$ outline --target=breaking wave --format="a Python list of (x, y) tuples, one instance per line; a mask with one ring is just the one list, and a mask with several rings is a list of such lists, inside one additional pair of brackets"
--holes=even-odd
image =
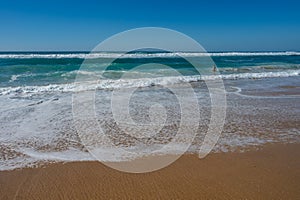
[(171, 58), (180, 56), (183, 57), (190, 57), (213, 56), (300, 56), (300, 52), (291, 51), (289, 52), (208, 52), (210, 53), (202, 52), (182, 52), (160, 53), (129, 53), (127, 54), (118, 52), (101, 52), (95, 53), (97, 52), (89, 53), (4, 53), (0, 54), (0, 59), (24, 59), (41, 58), (52, 59), (75, 58), (84, 59), (107, 58), (120, 58), (118, 57), (127, 58)]
[(169, 85), (176, 84), (193, 82), (210, 80), (231, 79), (251, 79), (264, 78), (279, 77), (283, 77), (300, 76), (300, 70), (284, 70), (286, 71), (272, 72), (246, 73), (227, 74), (213, 75), (206, 75), (198, 76), (200, 75), (188, 76), (175, 76), (163, 77), (151, 78), (129, 79), (122, 79), (114, 80), (112, 79), (100, 80), (96, 82), (90, 82), (87, 84), (76, 83), (62, 84), (52, 84), (45, 86), (30, 86), (8, 87), (4, 87), (0, 88), (0, 95), (6, 95), (20, 93), (33, 93), (56, 92), (74, 92), (87, 90), (104, 89), (116, 89), (120, 88), (141, 87), (146, 87), (158, 85)]

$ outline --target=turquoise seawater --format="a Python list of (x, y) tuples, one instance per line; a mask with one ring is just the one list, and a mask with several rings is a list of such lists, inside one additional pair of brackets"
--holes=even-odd
[[(218, 69), (220, 74), (227, 75), (227, 79), (231, 75), (240, 74), (232, 77), (247, 78), (270, 76), (270, 73), (277, 72), (271, 76), (281, 76), (282, 72), (286, 76), (299, 74), (300, 66), (300, 52), (217, 52), (204, 54), (202, 53), (171, 53), (149, 52), (124, 54), (126, 55), (119, 58), (120, 53), (105, 53), (71, 52), (2, 52), (0, 55), (0, 87), (44, 86), (52, 84), (64, 84), (74, 82), (79, 69), (84, 60), (88, 60), (88, 66), (84, 68), (87, 71), (80, 71), (81, 74), (91, 75), (92, 74), (97, 76), (99, 71), (99, 63), (110, 62), (113, 58), (118, 58), (106, 69), (106, 78), (118, 78), (125, 72), (139, 65), (148, 64), (148, 68), (140, 73), (157, 74), (168, 77), (168, 71), (160, 68), (161, 65), (165, 65), (177, 70), (182, 76), (191, 76), (200, 74), (183, 58), (199, 59), (199, 62), (203, 62), (203, 66), (202, 75), (211, 74), (213, 66), (209, 63), (206, 64), (201, 58), (211, 57)], [(105, 77), (98, 77), (100, 79)]]

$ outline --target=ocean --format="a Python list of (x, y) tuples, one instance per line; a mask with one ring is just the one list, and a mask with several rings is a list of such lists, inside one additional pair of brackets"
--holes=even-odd
[[(300, 68), (300, 52), (228, 52), (202, 53), (186, 53), (182, 52), (174, 53), (137, 53), (125, 54), (119, 59), (120, 53), (101, 53), (75, 52), (11, 52), (4, 53), (0, 53), (0, 92), (10, 92), (8, 88), (21, 87), (20, 90), (22, 90), (27, 86), (33, 86), (33, 89), (38, 91), (40, 86), (59, 85), (64, 88), (63, 84), (73, 83), (76, 77), (77, 73), (96, 73), (97, 67), (93, 68), (93, 64), (89, 67), (84, 67), (90, 71), (78, 71), (84, 59), (94, 60), (101, 59), (101, 63), (107, 59), (118, 58), (118, 61), (108, 70), (117, 72), (129, 69), (133, 64), (156, 63), (169, 66), (177, 70), (185, 76), (189, 76), (198, 75), (192, 69), (192, 67), (186, 63), (184, 59), (178, 57), (200, 58), (203, 56), (210, 56), (216, 64), (223, 79), (244, 78), (278, 77), (285, 76), (298, 76)], [(203, 68), (207, 68), (207, 74), (200, 74), (204, 76), (210, 73), (213, 66), (205, 66), (204, 64)], [(160, 69), (155, 66), (153, 73), (157, 73)], [(162, 75), (168, 76), (168, 73)]]
[[(82, 143), (73, 123), (72, 102), (72, 93), (77, 92), (75, 83), (77, 75), (97, 78), (96, 96), (97, 112), (100, 118), (105, 118), (107, 131), (115, 141), (116, 145), (131, 149), (136, 148), (144, 152), (137, 156), (150, 155), (154, 144), (158, 147), (165, 144), (174, 134), (180, 116), (170, 111), (172, 120), (168, 122), (168, 128), (152, 141), (129, 139), (108, 127), (113, 124), (109, 106), (109, 98), (114, 89), (119, 89), (125, 87), (136, 87), (139, 91), (135, 97), (131, 113), (137, 121), (147, 122), (150, 116), (146, 116), (138, 109), (148, 110), (154, 102), (162, 103), (167, 110), (178, 109), (177, 102), (173, 103), (174, 96), (165, 88), (170, 85), (186, 83), (191, 84), (195, 91), (199, 91), (198, 100), (202, 107), (200, 109), (204, 116), (199, 123), (199, 134), (194, 140), (188, 152), (196, 152), (203, 141), (203, 135), (207, 130), (207, 121), (210, 115), (210, 100), (204, 80), (224, 80), (228, 104), (226, 120), (223, 133), (213, 151), (217, 152), (236, 151), (244, 151), (250, 147), (272, 142), (299, 142), (299, 121), (300, 117), (299, 104), (300, 87), (299, 83), (300, 67), (300, 52), (212, 52), (208, 53), (186, 52), (134, 52), (123, 55), (119, 52), (0, 52), (0, 170), (9, 170), (26, 167), (36, 167), (49, 162), (65, 162), (89, 160), (95, 160)], [(136, 157), (127, 158), (114, 151), (115, 157), (111, 157), (112, 148), (97, 144), (98, 151), (103, 152), (103, 161), (120, 161)], [(212, 59), (217, 67), (218, 73), (214, 73), (213, 67), (210, 62), (204, 63), (200, 74), (182, 57), (201, 61), (208, 56)], [(115, 58), (119, 58), (104, 71), (99, 71), (98, 60), (102, 63), (109, 62)], [(164, 65), (178, 71), (181, 76), (175, 77)], [(180, 149), (184, 139), (176, 143), (177, 147), (167, 153), (176, 153), (175, 149)], [(135, 66), (149, 64), (143, 70), (130, 70)], [(128, 80), (120, 80), (121, 75), (128, 73)], [(84, 68), (80, 68), (85, 61), (88, 61)]]

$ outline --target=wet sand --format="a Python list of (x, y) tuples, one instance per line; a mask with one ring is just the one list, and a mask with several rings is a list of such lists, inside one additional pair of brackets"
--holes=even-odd
[(43, 168), (27, 169), (0, 172), (0, 199), (113, 199), (300, 199), (300, 144), (269, 144), (262, 147), (258, 150), (254, 150), (242, 153), (235, 152), (229, 153), (219, 153), (209, 154), (205, 159), (200, 159), (195, 155), (184, 155), (174, 163), (167, 167), (158, 171), (144, 174), (132, 174), (120, 172), (110, 168), (98, 162), (82, 162), (49, 164)]

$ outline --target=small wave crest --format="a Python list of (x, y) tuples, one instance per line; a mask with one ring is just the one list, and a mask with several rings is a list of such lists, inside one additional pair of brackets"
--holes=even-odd
[(162, 77), (152, 78), (130, 79), (122, 79), (114, 80), (112, 79), (100, 80), (96, 82), (88, 82), (88, 84), (75, 83), (63, 84), (53, 84), (45, 86), (31, 86), (9, 87), (4, 87), (0, 88), (0, 95), (4, 95), (26, 93), (33, 93), (56, 92), (74, 92), (90, 90), (101, 89), (116, 89), (120, 88), (141, 87), (146, 87), (158, 85), (169, 85), (176, 84), (193, 82), (209, 80), (232, 79), (249, 79), (264, 78), (281, 77), (300, 76), (300, 70), (285, 70), (287, 71), (273, 72), (247, 73), (226, 74), (214, 75), (206, 75), (198, 76), (200, 75), (188, 76), (182, 76)]
[(210, 53), (202, 52), (183, 52), (161, 53), (130, 53), (130, 54), (110, 52), (108, 53), (103, 52), (99, 53), (41, 53), (14, 53), (0, 54), (0, 59), (28, 59), (35, 58), (54, 59), (75, 58), (84, 59), (107, 58), (120, 58), (118, 57), (125, 58), (171, 58), (180, 56), (181, 57), (192, 57), (215, 56), (300, 56), (300, 52), (290, 51), (292, 52), (208, 52)]
[(12, 75), (10, 80), (9, 81), (10, 83), (15, 81), (22, 75)]

